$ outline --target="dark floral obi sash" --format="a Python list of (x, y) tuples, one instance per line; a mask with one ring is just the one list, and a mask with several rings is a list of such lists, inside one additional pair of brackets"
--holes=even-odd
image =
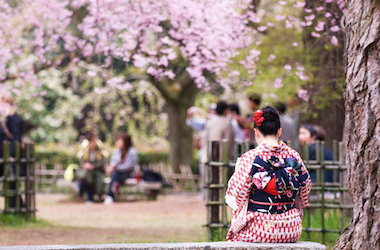
[(257, 156), (254, 161), (252, 166), (251, 175), (253, 183), (255, 184), (250, 195), (248, 209), (249, 211), (271, 214), (281, 214), (295, 207), (295, 201), (300, 188), (306, 185), (306, 180), (308, 176), (307, 172), (302, 169), (302, 164), (298, 162), (295, 158), (288, 158), (284, 159), (284, 163), (281, 163), (279, 159), (273, 156), (267, 161), (265, 161), (258, 156)]

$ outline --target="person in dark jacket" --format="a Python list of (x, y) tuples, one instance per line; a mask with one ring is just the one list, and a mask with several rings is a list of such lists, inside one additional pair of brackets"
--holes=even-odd
[[(309, 160), (316, 160), (316, 150), (317, 152), (316, 140), (324, 140), (324, 136), (323, 136), (321, 128), (316, 126), (317, 125), (309, 124), (303, 124), (300, 126), (298, 138), (301, 145), (308, 144), (309, 146)], [(333, 155), (331, 151), (326, 147), (323, 148), (324, 152), (324, 160), (327, 161), (333, 161)], [(325, 170), (325, 182), (333, 182), (333, 170)], [(315, 169), (310, 171), (310, 177), (311, 175), (312, 182), (316, 182), (316, 173)], [(322, 148), (322, 144), (320, 150), (321, 153)]]
[[(21, 142), (22, 135), (23, 131), (23, 124), (22, 120), (17, 113), (12, 94), (6, 90), (2, 90), (0, 94), (0, 158), (4, 157), (3, 156), (3, 142), (10, 142), (10, 146), (11, 148), (10, 153), (10, 157), (15, 157), (16, 149), (16, 142), (22, 143)], [(15, 207), (16, 196), (10, 198), (10, 207), (13, 208)], [(2, 163), (0, 166), (0, 176), (4, 175), (5, 171), (4, 172), (5, 167)], [(25, 175), (25, 166), (21, 165), (20, 168), (20, 175)], [(9, 189), (16, 189), (16, 182), (10, 182)], [(15, 166), (13, 165), (10, 170), (10, 175), (13, 176), (15, 175)]]

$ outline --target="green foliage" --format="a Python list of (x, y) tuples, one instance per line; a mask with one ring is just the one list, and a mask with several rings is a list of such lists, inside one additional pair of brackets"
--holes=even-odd
[(141, 141), (147, 146), (157, 144), (157, 138), (163, 138), (167, 128), (166, 117), (162, 112), (164, 100), (159, 96), (158, 92), (150, 83), (145, 81), (141, 73), (133, 67), (125, 68), (125, 64), (121, 65), (123, 69), (120, 76), (112, 78), (126, 83), (126, 89), (109, 88), (101, 93), (93, 92), (97, 88), (103, 88), (107, 85), (106, 81), (113, 76), (113, 71), (104, 69), (96, 64), (83, 61), (71, 62), (63, 68), (59, 69), (53, 68), (39, 72), (38, 79), (40, 86), (27, 83), (19, 83), (17, 79), (14, 84), (20, 86), (20, 94), (15, 99), (19, 113), (24, 121), (26, 130), (31, 140), (39, 144), (54, 143), (61, 143), (69, 145), (77, 141), (79, 136), (84, 134), (88, 131), (96, 131), (102, 140), (110, 144), (114, 142), (116, 135), (119, 131), (131, 133), (136, 140)]
[(26, 129), (30, 130), (28, 135), (34, 142), (38, 143), (55, 142), (59, 141), (64, 143), (68, 143), (76, 139), (77, 135), (76, 130), (72, 127), (73, 121), (73, 117), (80, 113), (80, 105), (79, 98), (73, 94), (72, 90), (63, 88), (61, 84), (62, 72), (55, 69), (51, 69), (48, 71), (43, 71), (39, 73), (39, 79), (41, 86), (39, 87), (27, 84), (21, 87), (20, 96), (16, 96), (16, 102), (18, 106), (18, 112), (26, 124)]
[[(308, 233), (304, 231), (301, 236), (300, 241), (308, 241), (319, 242), (325, 244), (331, 249), (340, 235), (337, 233), (325, 233), (325, 243), (323, 243), (323, 236), (321, 232), (312, 232)], [(304, 209), (304, 215), (302, 223), (304, 229), (308, 227), (313, 228), (321, 228), (322, 218), (322, 209)], [(325, 228), (332, 230), (332, 229), (339, 230), (341, 217), (340, 211), (335, 209), (325, 209), (324, 214), (324, 218)], [(343, 215), (343, 229), (349, 225), (351, 218), (345, 212)], [(308, 225), (308, 218), (310, 212), (310, 225)]]
[(145, 153), (140, 153), (138, 154), (139, 160), (139, 164), (142, 165), (147, 165), (161, 162), (168, 163), (169, 159), (168, 154), (167, 152), (143, 152)]
[(36, 156), (38, 164), (39, 163), (48, 165), (52, 165), (55, 163), (59, 163), (65, 166), (66, 166), (72, 163), (75, 164), (79, 164), (79, 159), (77, 158), (75, 153), (64, 151), (36, 151)]
[(20, 214), (0, 214), (0, 227), (25, 227), (29, 225), (42, 226), (47, 226), (51, 225), (48, 222), (41, 219), (37, 219), (33, 216), (28, 223), (28, 220), (27, 222), (26, 215)]
[(212, 241), (214, 242), (221, 241), (225, 241), (225, 237), (221, 228), (212, 228)]
[[(244, 93), (262, 93), (263, 97), (263, 103), (273, 104), (277, 101), (281, 101), (285, 102), (297, 95), (298, 91), (305, 82), (293, 73), (298, 71), (297, 67), (303, 67), (306, 69), (310, 69), (308, 62), (307, 55), (303, 46), (303, 34), (302, 29), (297, 28), (285, 29), (285, 22), (276, 22), (276, 15), (285, 15), (296, 16), (302, 13), (295, 13), (294, 8), (282, 6), (280, 9), (277, 4), (272, 4), (268, 3), (260, 3), (259, 7), (263, 17), (262, 23), (275, 23), (275, 27), (270, 27), (262, 33), (255, 34), (255, 37), (260, 37), (261, 43), (258, 44), (241, 52), (234, 60), (233, 68), (242, 72), (240, 76), (240, 81), (252, 81), (253, 85), (244, 89)], [(255, 49), (261, 52), (256, 62), (257, 74), (253, 80), (238, 62), (246, 57), (251, 49)], [(275, 88), (275, 79), (281, 79), (283, 87)], [(293, 68), (289, 71), (285, 70), (284, 66), (288, 64)], [(310, 71), (304, 71), (304, 75), (312, 76)], [(292, 46), (295, 42), (298, 46)], [(287, 5), (292, 7), (292, 4)]]

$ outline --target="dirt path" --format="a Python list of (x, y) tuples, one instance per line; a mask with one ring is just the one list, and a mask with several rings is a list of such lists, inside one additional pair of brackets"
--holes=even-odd
[(160, 196), (157, 201), (130, 201), (118, 202), (106, 207), (101, 203), (94, 203), (90, 205), (83, 202), (71, 201), (68, 195), (56, 194), (38, 194), (37, 199), (37, 218), (49, 222), (50, 226), (39, 226), (31, 225), (24, 228), (0, 228), (0, 245), (17, 245), (88, 244), (142, 242), (175, 242), (206, 241), (206, 231), (203, 226), (206, 222), (206, 210), (204, 201), (199, 201), (197, 194), (175, 194)]

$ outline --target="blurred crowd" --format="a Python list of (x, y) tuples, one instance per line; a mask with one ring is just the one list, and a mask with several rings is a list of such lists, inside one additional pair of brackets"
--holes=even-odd
[[(75, 178), (78, 182), (79, 195), (85, 195), (88, 204), (94, 202), (94, 197), (108, 205), (113, 203), (121, 185), (127, 179), (142, 174), (135, 171), (138, 160), (138, 152), (133, 146), (132, 139), (129, 134), (120, 134), (116, 139), (115, 149), (108, 163), (108, 153), (104, 148), (103, 144), (95, 133), (89, 132), (81, 143), (80, 150), (77, 155), (80, 160), (79, 166), (75, 169)], [(199, 166), (199, 171), (201, 178), (201, 187), (204, 187), (205, 180), (204, 167), (207, 160), (207, 142), (227, 140), (228, 158), (232, 160), (243, 153), (243, 144), (250, 148), (244, 147), (244, 152), (256, 146), (254, 131), (254, 111), (259, 110), (262, 100), (259, 94), (247, 95), (245, 110), (249, 110), (243, 115), (238, 103), (228, 103), (223, 100), (209, 105), (207, 112), (198, 107), (192, 107), (187, 110), (186, 124), (195, 130), (194, 147), (198, 150)], [(326, 134), (322, 127), (311, 124), (299, 124), (299, 116), (295, 109), (288, 111), (285, 103), (278, 102), (274, 106), (277, 110), (280, 118), (282, 133), (280, 140), (302, 153), (301, 146), (308, 145), (308, 155), (310, 160), (317, 160), (316, 152), (323, 152), (324, 160), (333, 160), (333, 155), (329, 149), (325, 147), (317, 149), (317, 140), (325, 140)], [(11, 146), (10, 156), (15, 158), (15, 142), (22, 142), (23, 128), (23, 123), (14, 104), (12, 94), (2, 89), (0, 96), (0, 158), (3, 158), (3, 141), (9, 141)], [(324, 179), (328, 182), (333, 182), (333, 171), (325, 171)], [(109, 186), (105, 188), (103, 180), (107, 175), (110, 176)], [(316, 181), (316, 171), (310, 171), (312, 182)], [(11, 197), (10, 206), (14, 208), (16, 197)], [(0, 176), (3, 175), (3, 166), (0, 165)], [(11, 183), (9, 188), (14, 189), (15, 183)], [(25, 174), (22, 168), (21, 166), (21, 174)], [(204, 189), (202, 189), (202, 197), (204, 197)], [(13, 166), (10, 171), (14, 174)], [(108, 191), (104, 197), (104, 190)]]
[[(245, 152), (256, 147), (254, 132), (254, 112), (259, 109), (262, 102), (261, 95), (257, 94), (253, 94), (246, 97), (246, 108), (249, 112), (243, 116), (238, 103), (228, 103), (223, 100), (210, 104), (208, 108), (207, 112), (198, 107), (192, 107), (187, 110), (187, 115), (186, 124), (196, 132), (194, 138), (194, 147), (198, 149), (199, 167), (199, 171), (201, 178), (201, 188), (205, 183), (205, 165), (208, 160), (207, 143), (211, 141), (216, 141), (221, 142), (227, 140), (228, 158), (231, 160), (243, 154), (242, 149), (243, 143), (247, 142), (250, 148), (245, 148)], [(278, 102), (274, 105), (280, 118), (282, 133), (279, 139), (298, 151), (302, 154), (304, 147), (308, 146), (308, 154), (309, 160), (316, 160), (317, 144), (317, 140), (324, 141), (326, 136), (326, 132), (322, 127), (312, 124), (299, 124), (299, 114), (296, 109), (288, 111), (286, 103)], [(324, 160), (333, 160), (333, 155), (328, 148), (321, 144), (319, 152), (323, 150)], [(333, 170), (326, 170), (324, 178), (326, 182), (333, 182)], [(312, 181), (316, 183), (316, 171), (311, 169), (310, 173)], [(206, 197), (204, 188), (201, 193), (201, 198)]]

